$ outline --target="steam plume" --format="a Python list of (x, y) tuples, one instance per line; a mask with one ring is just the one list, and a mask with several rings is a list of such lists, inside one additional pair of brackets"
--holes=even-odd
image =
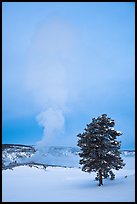
[(38, 142), (38, 145), (47, 145), (49, 140), (58, 132), (62, 132), (64, 128), (65, 120), (64, 115), (67, 109), (67, 105), (68, 97), (70, 97), (70, 86), (68, 70), (72, 60), (73, 60), (74, 44), (73, 34), (69, 26), (64, 22), (57, 19), (52, 19), (50, 21), (40, 25), (37, 30), (33, 38), (32, 43), (30, 50), (29, 64), (28, 68), (27, 79), (27, 86), (32, 95), (35, 99), (40, 108), (40, 113), (36, 117), (38, 124), (44, 128), (42, 140)]

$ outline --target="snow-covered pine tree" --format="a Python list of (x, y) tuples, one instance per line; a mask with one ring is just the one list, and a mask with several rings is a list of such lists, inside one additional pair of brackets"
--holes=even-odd
[(124, 167), (125, 165), (123, 161), (120, 156), (120, 150), (121, 142), (117, 140), (117, 136), (119, 136), (123, 134), (119, 131), (114, 130), (115, 122), (115, 121), (108, 117), (107, 118), (107, 114), (102, 114), (101, 116), (97, 118), (93, 118), (91, 123), (86, 125), (88, 126), (84, 129), (84, 133), (76, 135), (79, 139), (78, 140), (78, 144), (77, 144), (81, 149), (81, 153), (80, 151), (79, 156), (82, 158), (79, 163), (82, 165), (82, 171), (89, 172), (97, 172), (97, 175), (96, 180), (99, 180), (99, 186), (103, 185), (102, 180), (104, 178), (111, 177), (111, 180), (115, 178), (114, 172), (113, 174), (112, 169), (118, 170)]

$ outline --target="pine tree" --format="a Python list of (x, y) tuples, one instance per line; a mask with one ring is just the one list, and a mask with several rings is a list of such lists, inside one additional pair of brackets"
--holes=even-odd
[(115, 178), (115, 174), (112, 171), (112, 169), (118, 170), (123, 168), (125, 165), (122, 160), (120, 156), (121, 152), (120, 153), (121, 142), (117, 140), (117, 136), (119, 136), (123, 134), (119, 131), (114, 130), (115, 122), (115, 121), (108, 117), (107, 118), (107, 114), (102, 114), (101, 116), (97, 118), (93, 118), (91, 123), (86, 125), (88, 126), (84, 129), (84, 133), (76, 135), (79, 139), (78, 140), (78, 144), (77, 144), (81, 149), (81, 153), (80, 151), (79, 156), (82, 158), (79, 163), (82, 165), (82, 171), (89, 172), (97, 172), (96, 180), (99, 180), (99, 186), (103, 185), (103, 181), (102, 183), (103, 178), (107, 178), (109, 177), (109, 175), (112, 180)]

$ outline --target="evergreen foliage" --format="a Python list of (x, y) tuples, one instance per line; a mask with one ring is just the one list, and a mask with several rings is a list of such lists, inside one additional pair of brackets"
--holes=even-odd
[(118, 170), (124, 167), (125, 165), (120, 156), (121, 152), (120, 151), (121, 142), (117, 140), (117, 136), (119, 136), (123, 134), (119, 131), (114, 130), (115, 122), (115, 121), (108, 117), (107, 118), (107, 114), (102, 114), (101, 116), (97, 118), (93, 118), (91, 123), (87, 125), (84, 132), (81, 134), (77, 134), (78, 140), (78, 144), (77, 144), (81, 149), (81, 153), (80, 151), (79, 155), (81, 158), (79, 163), (82, 165), (82, 171), (89, 172), (97, 172), (97, 175), (95, 179), (99, 181), (99, 186), (103, 185), (102, 180), (104, 178), (108, 178), (110, 175), (110, 179), (114, 180), (115, 176), (115, 175), (112, 171), (112, 169)]

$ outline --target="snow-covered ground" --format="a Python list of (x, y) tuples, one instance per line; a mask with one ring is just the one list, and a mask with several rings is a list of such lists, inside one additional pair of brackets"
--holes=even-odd
[[(3, 169), (12, 168), (13, 166), (30, 163), (36, 163), (48, 165), (52, 165), (66, 167), (80, 167), (79, 161), (80, 157), (79, 156), (80, 148), (74, 147), (58, 147), (54, 146), (46, 147), (39, 149), (38, 149), (34, 146), (29, 146), (10, 144), (4, 144), (2, 148), (2, 165)], [(135, 156), (135, 151), (131, 150), (125, 150), (121, 151), (121, 156), (125, 156), (128, 157)]]
[(124, 156), (124, 161), (127, 165), (122, 169), (118, 171), (114, 171), (117, 179), (113, 180), (107, 179), (103, 180), (104, 185), (100, 187), (97, 184), (99, 183), (95, 179), (95, 173), (90, 173), (82, 172), (80, 168), (76, 167), (72, 168), (54, 167), (49, 166), (45, 169), (39, 166), (38, 168), (34, 167), (25, 166), (21, 166), (13, 168), (13, 170), (8, 169), (2, 171), (2, 202), (64, 202), (98, 202), (135, 202), (135, 156), (129, 157)]

